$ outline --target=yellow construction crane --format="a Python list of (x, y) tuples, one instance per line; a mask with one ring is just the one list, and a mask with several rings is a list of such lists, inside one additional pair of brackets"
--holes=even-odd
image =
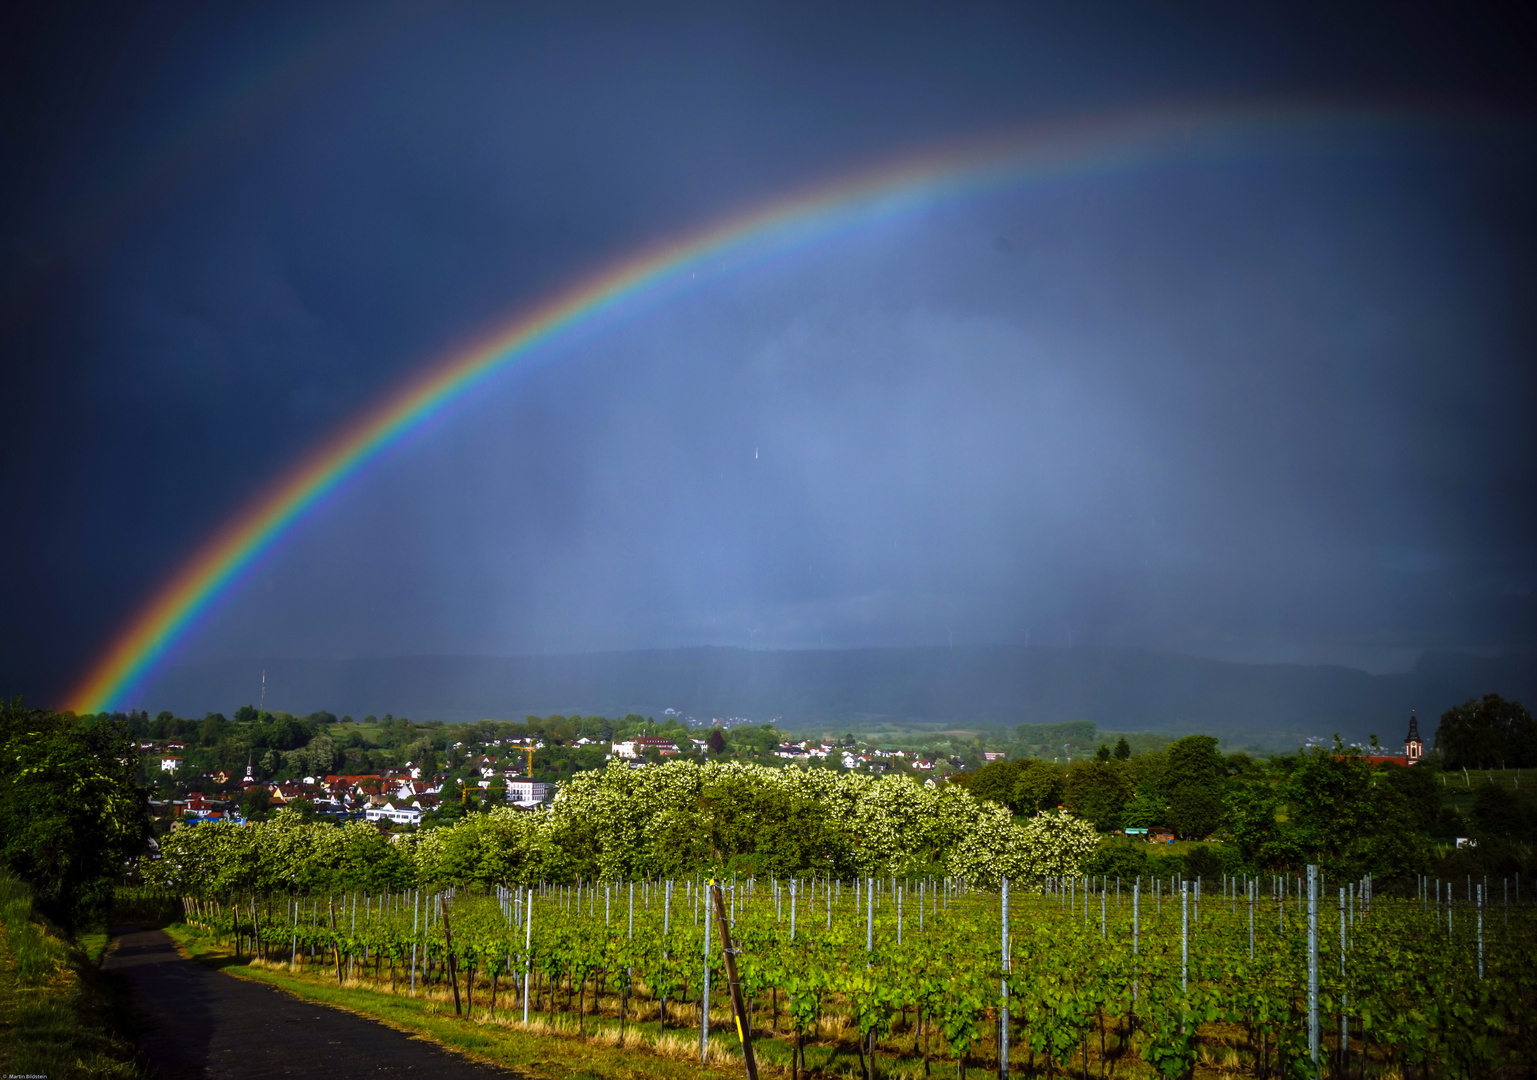
[(532, 781), (533, 764), (533, 760), (535, 748), (534, 744), (532, 742), (515, 747), (527, 753), (527, 762), (526, 777)]

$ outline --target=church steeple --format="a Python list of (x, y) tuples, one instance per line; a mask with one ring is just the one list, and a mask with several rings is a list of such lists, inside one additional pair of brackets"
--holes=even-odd
[(248, 753), (248, 762), (244, 781), (248, 783), (254, 782), (252, 766), (252, 757)]
[(1423, 754), (1423, 743), (1420, 736), (1415, 711), (1411, 709), (1411, 714), (1408, 731), (1405, 742), (1405, 756), (1411, 765), (1420, 760)]

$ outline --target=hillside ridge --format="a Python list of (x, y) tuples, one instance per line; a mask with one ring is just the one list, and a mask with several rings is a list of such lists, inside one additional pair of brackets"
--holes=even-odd
[(775, 717), (792, 730), (882, 723), (998, 726), (1089, 718), (1109, 730), (1252, 732), (1398, 738), (1412, 708), (1429, 719), (1455, 704), (1489, 692), (1528, 702), (1537, 697), (1532, 654), (1485, 658), (1459, 653), (1426, 653), (1409, 672), (1381, 675), (1339, 666), (1241, 663), (1129, 648), (971, 645), (967, 646), (831, 650), (753, 650), (721, 646), (524, 656), (407, 656), (333, 660), (262, 658), (210, 661), (173, 667), (134, 706), (195, 716), (257, 701), (261, 670), (266, 669), (266, 707), (301, 714), (321, 709), (358, 716), (389, 713), (419, 720), (520, 719), (527, 714), (661, 715), (667, 708), (699, 719), (738, 716), (761, 722)]

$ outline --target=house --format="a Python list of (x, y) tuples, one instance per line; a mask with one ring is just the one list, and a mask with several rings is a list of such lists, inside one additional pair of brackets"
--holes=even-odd
[(272, 796), (274, 802), (285, 804), (297, 799), (310, 797), (310, 792), (300, 783), (291, 780), (274, 785)]
[(518, 805), (537, 805), (543, 803), (548, 793), (548, 787), (547, 783), (526, 780), (508, 782), (507, 787), (508, 800)]
[(674, 755), (678, 753), (676, 740), (657, 736), (639, 736), (630, 740), (612, 743), (610, 756), (631, 759), (641, 758), (647, 750), (655, 750), (664, 755)]
[(179, 768), (183, 759), (176, 756), (168, 755), (160, 757), (160, 767), (161, 771), (175, 773)]
[(395, 824), (420, 825), (422, 813), (420, 808), (412, 806), (396, 806), (391, 802), (387, 801), (381, 805), (367, 809), (364, 814), (365, 820), (371, 822), (386, 821)]
[(435, 790), (431, 784), (418, 780), (411, 780), (401, 779), (394, 782), (391, 786), (393, 790), (392, 798), (408, 803), (413, 801), (419, 796), (431, 793)]
[(466, 767), (472, 771), (479, 772), (482, 777), (488, 779), (494, 776), (500, 771), (500, 767), (496, 761), (484, 755), (478, 755), (466, 760)]
[(201, 792), (190, 792), (184, 803), (182, 813), (187, 816), (194, 816), (198, 817), (216, 815), (223, 804), (210, 800)]
[(987, 762), (992, 762), (1005, 760), (1007, 755), (1003, 752), (984, 752), (983, 756)]

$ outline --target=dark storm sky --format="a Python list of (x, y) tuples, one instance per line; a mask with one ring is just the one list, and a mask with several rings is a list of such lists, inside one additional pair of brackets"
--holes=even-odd
[(4, 347), (0, 692), (55, 700), (133, 611), (218, 523), (332, 429), (421, 365), (612, 257), (793, 188), (971, 133), (1148, 107), (1256, 102), (1372, 105), (1421, 119), (1348, 134), (1321, 126), (1250, 136), (1246, 153), (1200, 153), (941, 204), (746, 267), (522, 367), (395, 451), (303, 522), (185, 642), (177, 657), (497, 654), (719, 643), (778, 648), (959, 642), (1132, 645), (1228, 658), (1333, 662), (1395, 671), (1427, 649), (1509, 650), (1537, 644), (1533, 526), (1534, 118), (1531, 9), (1182, 5), (370, 4), (38, 6), (5, 26), (0, 340)]

